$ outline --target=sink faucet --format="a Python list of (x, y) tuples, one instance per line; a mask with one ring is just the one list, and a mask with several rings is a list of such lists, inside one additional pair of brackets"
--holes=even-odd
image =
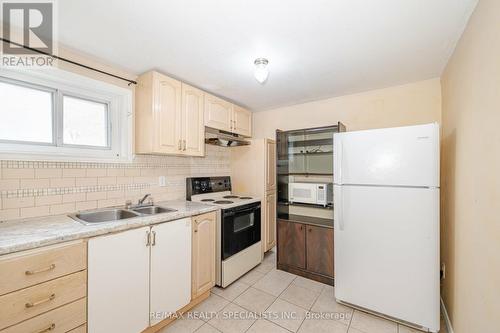
[[(146, 194), (143, 198), (138, 201), (138, 205), (141, 206), (139, 205), (143, 205), (143, 204), (148, 197), (151, 197), (151, 194)], [(152, 203), (152, 198), (150, 198), (150, 202)]]

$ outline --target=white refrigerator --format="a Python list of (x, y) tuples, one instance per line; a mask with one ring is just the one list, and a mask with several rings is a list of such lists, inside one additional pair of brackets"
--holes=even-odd
[(338, 133), (334, 133), (334, 240), (335, 296), (338, 301), (433, 332), (438, 332), (440, 323), (439, 201), (439, 124), (428, 124), (415, 126)]

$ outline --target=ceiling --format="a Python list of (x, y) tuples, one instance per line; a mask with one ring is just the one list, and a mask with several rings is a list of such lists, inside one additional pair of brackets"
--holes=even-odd
[[(137, 74), (156, 69), (256, 111), (426, 79), (439, 77), (478, 0), (281, 0), (166, 0), (65, 0), (58, 2), (59, 18), (59, 36), (61, 43)], [(268, 81), (262, 86), (253, 77), (253, 60), (259, 57), (268, 57), (270, 74)]]

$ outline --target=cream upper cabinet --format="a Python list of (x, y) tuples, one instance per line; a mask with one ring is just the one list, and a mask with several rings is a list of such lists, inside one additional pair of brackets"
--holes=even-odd
[(216, 246), (216, 213), (214, 212), (197, 216), (192, 219), (193, 223), (192, 232), (192, 298), (195, 298), (210, 290), (215, 284)]
[(252, 131), (252, 112), (215, 96), (206, 93), (201, 90), (157, 72), (151, 71), (140, 76), (137, 80), (138, 84), (136, 88), (135, 127), (135, 154), (156, 154), (194, 156), (204, 156), (205, 146), (205, 126), (249, 137)]
[(265, 214), (266, 218), (265, 223), (265, 251), (268, 251), (273, 248), (276, 244), (276, 191), (267, 194), (266, 197)]
[(204, 145), (203, 92), (157, 72), (152, 71), (141, 75), (138, 79), (138, 85), (136, 89), (136, 126), (135, 130), (136, 154), (161, 154), (199, 156), (204, 156)]
[(232, 130), (232, 122), (233, 104), (215, 96), (209, 94), (205, 94), (205, 126), (229, 132), (233, 131)]
[(252, 113), (249, 111), (237, 105), (233, 105), (232, 126), (232, 132), (244, 136), (250, 137), (252, 133)]
[(276, 144), (274, 140), (266, 139), (266, 161), (265, 165), (266, 171), (266, 191), (276, 190)]
[(204, 119), (204, 92), (198, 89), (183, 83), (182, 88), (182, 147), (184, 154), (192, 156), (203, 156), (205, 147), (204, 138), (205, 134)]
[(205, 126), (216, 129), (238, 134), (244, 136), (250, 137), (252, 132), (252, 113), (249, 111), (237, 105), (233, 104), (215, 96), (205, 93)]
[(163, 153), (175, 153), (178, 149), (179, 140), (181, 133), (181, 82), (158, 74), (154, 83), (153, 92), (154, 99), (153, 103), (153, 123), (156, 125), (154, 130), (156, 135), (153, 136), (153, 146), (154, 152)]

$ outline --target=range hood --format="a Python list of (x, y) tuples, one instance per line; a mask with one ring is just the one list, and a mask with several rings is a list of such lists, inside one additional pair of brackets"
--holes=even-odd
[(224, 131), (210, 128), (206, 128), (205, 141), (206, 145), (207, 144), (215, 145), (223, 147), (232, 147), (239, 146), (248, 145), (251, 143), (246, 140), (242, 136)]

